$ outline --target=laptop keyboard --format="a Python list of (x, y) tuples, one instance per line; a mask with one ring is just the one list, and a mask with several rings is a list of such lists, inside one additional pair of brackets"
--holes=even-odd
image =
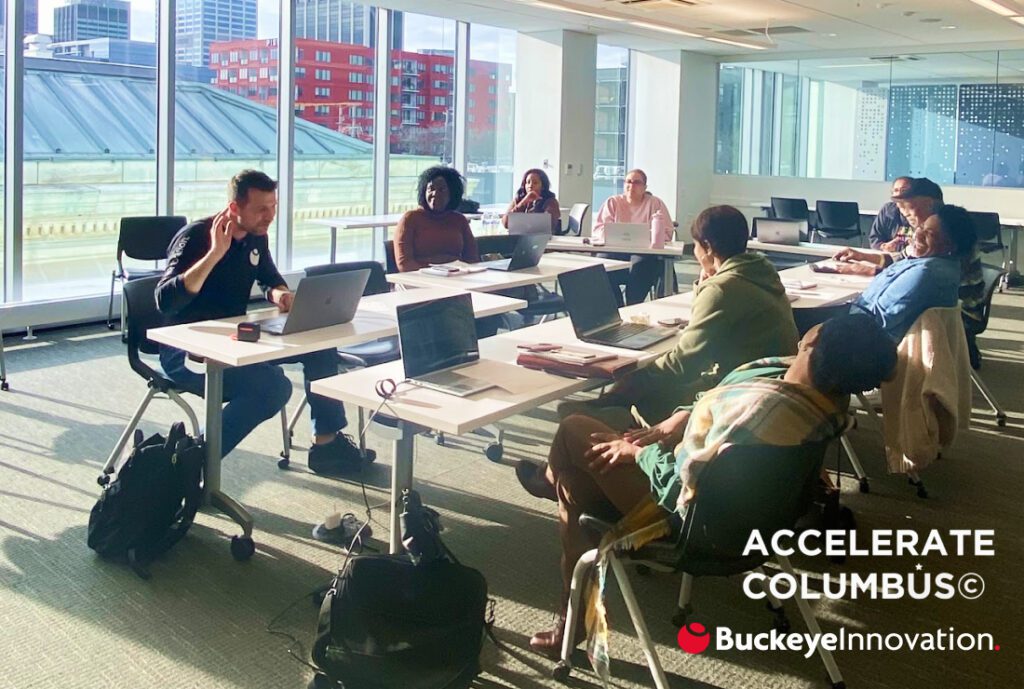
[(605, 331), (600, 332), (601, 340), (609, 343), (620, 342), (634, 336), (648, 331), (650, 327), (642, 324), (634, 323), (624, 323), (620, 325)]

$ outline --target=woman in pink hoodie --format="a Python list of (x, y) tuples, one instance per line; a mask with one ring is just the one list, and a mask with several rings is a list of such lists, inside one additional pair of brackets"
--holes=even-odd
[[(670, 213), (665, 203), (659, 198), (647, 191), (647, 177), (643, 170), (633, 169), (626, 174), (623, 194), (612, 196), (605, 201), (595, 217), (591, 238), (597, 243), (604, 243), (604, 226), (609, 223), (641, 223), (652, 227), (652, 246), (662, 246), (673, 239), (673, 226)], [(661, 274), (661, 260), (655, 256), (609, 254), (610, 257), (632, 261), (626, 282), (626, 305), (643, 302)], [(615, 290), (617, 298), (621, 300), (618, 290)]]

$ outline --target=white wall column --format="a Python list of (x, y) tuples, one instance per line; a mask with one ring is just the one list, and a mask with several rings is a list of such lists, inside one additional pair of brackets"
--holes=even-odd
[(632, 127), (629, 149), (629, 166), (643, 169), (648, 175), (650, 191), (663, 199), (673, 212), (673, 219), (679, 223), (680, 237), (689, 238), (689, 228), (695, 216), (709, 204), (714, 165), (715, 113), (717, 97), (717, 61), (709, 56), (679, 51), (637, 52), (633, 56), (633, 100), (630, 104)]
[(515, 178), (517, 183), (523, 170), (538, 166), (546, 171), (563, 207), (579, 202), (590, 202), (593, 193), (594, 121), (596, 82), (596, 36), (574, 31), (552, 31), (529, 34), (520, 33), (517, 38), (514, 154)]

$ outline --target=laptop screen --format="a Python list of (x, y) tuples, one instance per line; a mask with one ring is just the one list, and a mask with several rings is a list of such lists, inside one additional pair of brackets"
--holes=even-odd
[(603, 265), (596, 265), (561, 274), (558, 278), (574, 330), (578, 333), (588, 332), (605, 326), (619, 324), (621, 320), (610, 282)]
[(406, 378), (413, 378), (443, 369), (478, 360), (479, 355), (471, 295), (466, 293), (431, 301), (397, 306), (397, 314), (400, 348)]

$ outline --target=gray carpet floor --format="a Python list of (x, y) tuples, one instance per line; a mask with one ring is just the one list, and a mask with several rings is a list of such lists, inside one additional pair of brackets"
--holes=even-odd
[[(85, 546), (87, 516), (99, 492), (94, 478), (146, 387), (129, 369), (117, 334), (92, 326), (44, 332), (32, 343), (10, 336), (6, 342), (11, 390), (0, 397), (0, 687), (290, 688), (304, 686), (312, 674), (287, 651), (306, 659), (317, 616), (308, 594), (338, 570), (341, 553), (310, 538), (312, 525), (334, 510), (366, 515), (359, 483), (321, 478), (305, 470), (306, 421), (300, 423), (292, 469), (279, 470), (280, 428), (272, 421), (260, 426), (224, 463), (224, 488), (249, 508), (256, 519), (257, 554), (246, 564), (232, 560), (227, 539), (239, 530), (215, 513), (202, 513), (186, 539), (153, 566), (153, 579), (142, 581), (126, 567), (99, 559)], [(873, 529), (995, 529), (995, 557), (851, 558), (841, 566), (820, 558), (794, 557), (798, 570), (810, 573), (912, 571), (919, 562), (925, 572), (979, 573), (988, 584), (981, 599), (812, 601), (812, 607), (826, 631), (926, 632), (942, 629), (992, 634), (1000, 652), (840, 652), (835, 656), (850, 688), (1024, 687), (1021, 621), (1024, 606), (1016, 589), (1024, 566), (1024, 523), (1021, 496), (1024, 435), (1024, 291), (997, 295), (993, 321), (980, 342), (986, 358), (982, 374), (1011, 417), (1002, 430), (978, 395), (971, 429), (923, 476), (932, 497), (920, 500), (902, 477), (885, 475), (879, 429), (865, 416), (851, 437), (872, 478), (870, 494), (858, 493), (854, 480), (843, 480), (844, 502), (854, 510), (862, 535)], [(519, 458), (543, 460), (556, 423), (552, 405), (506, 421), (506, 452), (501, 464), (485, 460), (481, 437), (450, 438), (444, 448), (425, 436), (417, 439), (416, 481), (425, 501), (442, 512), (448, 544), (463, 561), (482, 570), (497, 601), (497, 634), (504, 648), (485, 643), (478, 687), (558, 687), (550, 677), (551, 662), (528, 652), (529, 634), (547, 626), (558, 597), (556, 520), (553, 505), (527, 496), (518, 486), (510, 465)], [(680, 651), (671, 621), (679, 579), (666, 573), (632, 578), (672, 686), (702, 689), (825, 687), (821, 661), (793, 652), (710, 651), (695, 657)], [(772, 620), (761, 602), (747, 600), (736, 578), (698, 580), (693, 601), (698, 620), (744, 632), (766, 631)], [(610, 588), (613, 687), (653, 686), (617, 590)], [(365, 476), (368, 502), (386, 501), (391, 452), (386, 441), (368, 437), (380, 458)], [(167, 401), (153, 403), (142, 427), (147, 433), (165, 429), (181, 413)], [(574, 672), (572, 687), (597, 687), (600, 682), (586, 669)], [(386, 512), (375, 508), (371, 523), (378, 537), (386, 535)], [(804, 631), (793, 604), (788, 605), (795, 630)], [(267, 632), (269, 623), (295, 640)]]

